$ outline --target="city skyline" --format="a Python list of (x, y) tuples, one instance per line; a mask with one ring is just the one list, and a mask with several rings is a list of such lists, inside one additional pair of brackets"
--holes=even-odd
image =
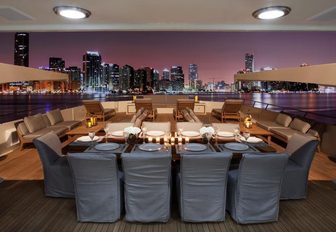
[[(30, 32), (30, 58), (29, 63), (31, 67), (48, 66), (49, 57), (60, 57), (65, 60), (66, 67), (73, 66), (82, 67), (82, 56), (87, 51), (97, 51), (101, 54), (103, 62), (117, 64), (121, 66), (128, 64), (136, 68), (147, 67), (152, 67), (160, 71), (160, 78), (164, 69), (175, 65), (182, 66), (183, 70), (188, 70), (190, 64), (198, 64), (199, 79), (205, 81), (219, 81), (223, 80), (228, 83), (232, 83), (234, 74), (245, 67), (244, 60), (246, 52), (255, 55), (255, 70), (268, 66), (279, 68), (296, 67), (303, 63), (313, 64), (332, 63), (336, 61), (336, 32), (330, 32), (81, 32), (77, 33), (63, 32), (56, 33)], [(1, 33), (0, 40), (0, 62), (13, 64), (14, 33)]]

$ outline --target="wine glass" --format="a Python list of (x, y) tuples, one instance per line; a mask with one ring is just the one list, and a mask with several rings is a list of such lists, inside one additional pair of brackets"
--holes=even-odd
[(235, 140), (239, 141), (240, 130), (237, 128), (233, 130), (234, 132)]
[(89, 132), (88, 135), (91, 140), (91, 146), (93, 146), (93, 140), (95, 136), (95, 132)]
[(183, 128), (182, 130), (182, 128), (178, 130), (178, 136), (181, 137), (182, 135)]
[(145, 127), (142, 128), (143, 136), (143, 144), (145, 144), (146, 136), (147, 128)]
[(105, 141), (107, 144), (108, 140), (107, 142), (108, 138), (109, 127), (106, 125), (105, 129), (104, 127), (105, 135)]
[(243, 132), (243, 137), (244, 137), (246, 142), (247, 142), (249, 137), (250, 137), (250, 133), (248, 132)]
[(123, 134), (125, 141), (125, 147), (127, 145), (127, 141), (129, 134), (128, 132), (124, 131)]

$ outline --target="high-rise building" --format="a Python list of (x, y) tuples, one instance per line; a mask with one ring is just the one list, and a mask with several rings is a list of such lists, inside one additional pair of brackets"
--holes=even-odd
[(245, 70), (248, 72), (254, 72), (254, 55), (249, 53), (246, 53), (245, 56)]
[(154, 74), (154, 69), (149, 67), (146, 67), (144, 68), (146, 72), (146, 86), (145, 90), (149, 91), (150, 92), (152, 91), (154, 84), (154, 76), (153, 78)]
[(133, 89), (134, 87), (134, 69), (132, 66), (125, 64), (120, 70), (120, 89), (123, 90)]
[(166, 80), (170, 80), (170, 73), (169, 69), (165, 68), (166, 69), (163, 69), (162, 75), (162, 79)]
[(14, 64), (16, 65), (29, 67), (29, 33), (19, 32), (17, 33), (15, 33), (14, 58)]
[(189, 87), (192, 89), (196, 89), (196, 83), (198, 79), (198, 68), (197, 64), (189, 64)]
[(101, 86), (102, 71), (101, 58), (100, 54), (98, 52), (94, 52), (88, 51), (83, 56), (83, 73), (84, 75), (83, 86), (87, 88), (88, 87), (96, 87)]
[(184, 77), (183, 70), (181, 66), (172, 66), (171, 71), (171, 76), (172, 90), (175, 91), (183, 91), (184, 87)]
[(110, 76), (110, 65), (106, 63), (102, 63), (102, 73), (100, 82), (100, 86), (105, 88), (106, 90), (108, 87)]
[(153, 71), (153, 77), (152, 81), (153, 83), (153, 87), (152, 85), (153, 90), (157, 91), (158, 89), (159, 91), (159, 71), (155, 69)]
[(49, 69), (51, 70), (60, 71), (64, 70), (65, 66), (65, 62), (62, 58), (56, 57), (50, 57), (49, 60)]
[(120, 74), (119, 65), (117, 64), (110, 64), (110, 72), (109, 85), (109, 89), (114, 91), (119, 90), (120, 86), (119, 80), (120, 78)]
[(134, 80), (135, 84), (135, 88), (138, 88), (140, 92), (143, 92), (143, 94), (146, 90), (147, 74), (145, 69), (143, 68), (139, 68), (141, 69), (137, 69), (135, 73), (135, 79), (134, 77), (135, 81)]
[(66, 71), (68, 72), (69, 76), (69, 89), (74, 90), (79, 90), (81, 87), (81, 77), (82, 79), (81, 69), (78, 67), (74, 66), (70, 66)]

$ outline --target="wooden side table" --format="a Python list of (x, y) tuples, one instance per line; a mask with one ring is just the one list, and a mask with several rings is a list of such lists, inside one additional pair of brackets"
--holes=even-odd
[(197, 102), (199, 103), (195, 103), (194, 108), (194, 112), (198, 114), (205, 115), (206, 115), (206, 104), (201, 102)]

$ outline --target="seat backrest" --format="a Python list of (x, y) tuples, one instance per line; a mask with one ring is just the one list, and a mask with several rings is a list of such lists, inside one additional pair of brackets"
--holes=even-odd
[(291, 155), (297, 150), (305, 144), (309, 142), (310, 141), (314, 140), (314, 137), (302, 135), (303, 134), (294, 133), (296, 134), (292, 135), (288, 141), (286, 148), (284, 152), (290, 155)]
[(307, 169), (307, 173), (308, 173), (313, 159), (319, 142), (318, 140), (310, 140), (305, 143), (292, 153), (289, 159), (293, 161), (298, 165), (305, 168), (306, 171)]
[(88, 113), (93, 114), (102, 114), (104, 111), (104, 109), (100, 102), (101, 101), (93, 100), (83, 100), (82, 102), (86, 109)]
[(235, 198), (235, 203), (237, 211), (242, 215), (250, 209), (255, 209), (260, 207), (259, 202), (261, 201), (267, 201), (271, 204), (275, 199), (279, 200), (280, 197), (282, 177), (288, 160), (288, 155), (284, 153), (282, 154), (266, 154), (261, 153), (257, 154), (243, 154), (240, 163), (238, 171), (237, 190), (237, 194)]
[(148, 122), (144, 121), (142, 124), (142, 128), (146, 128), (148, 132), (149, 131), (158, 131), (158, 130), (166, 132), (171, 132), (171, 123), (169, 122)]
[(60, 140), (58, 136), (53, 132), (50, 132), (37, 138), (33, 140), (33, 142), (38, 151), (39, 155), (44, 167), (45, 167), (54, 163), (62, 154), (62, 145)]
[(142, 108), (149, 110), (151, 112), (153, 110), (153, 106), (152, 99), (148, 98), (144, 98), (142, 99), (136, 99), (135, 101), (135, 105), (136, 111), (140, 110)]
[(130, 122), (122, 122), (118, 123), (108, 123), (107, 125), (109, 133), (116, 131), (124, 130), (124, 128), (133, 126), (134, 123)]
[(241, 108), (242, 104), (243, 104), (243, 100), (241, 99), (226, 99), (224, 102), (222, 109), (223, 112), (228, 113), (238, 113)]
[[(120, 183), (118, 175), (118, 168), (115, 154), (80, 153), (71, 153), (67, 156), (72, 172), (75, 189), (77, 213), (79, 220), (87, 220), (89, 219), (98, 221), (106, 219), (112, 221), (119, 218), (121, 210), (120, 191)], [(105, 216), (103, 212), (103, 214), (87, 211), (89, 209), (94, 209), (105, 212)], [(107, 199), (109, 204), (106, 205), (102, 205)], [(99, 206), (99, 210), (95, 208)], [(115, 208), (118, 210), (113, 210)]]
[(177, 99), (177, 111), (180, 111), (184, 109), (189, 108), (193, 110), (194, 110), (195, 101), (192, 99)]
[(213, 128), (218, 131), (224, 131), (231, 132), (233, 133), (235, 129), (239, 129), (239, 124), (235, 123), (237, 124), (231, 123), (212, 123)]
[(184, 131), (198, 131), (198, 133), (201, 128), (202, 128), (203, 124), (204, 123), (198, 122), (177, 122), (176, 125), (176, 130), (182, 129)]
[(122, 153), (122, 164), (124, 172), (124, 181), (126, 220), (131, 221), (140, 221), (144, 222), (157, 221), (167, 221), (170, 216), (171, 167), (171, 154), (167, 153)]
[[(216, 212), (216, 219), (220, 218), (224, 220), (225, 213), (226, 197), (227, 175), (232, 155), (232, 153), (223, 153), (211, 153), (202, 155), (191, 153), (185, 153), (181, 154), (180, 183), (180, 207), (182, 220), (196, 221), (205, 220), (210, 220)], [(194, 211), (197, 209), (201, 209), (196, 212)]]

